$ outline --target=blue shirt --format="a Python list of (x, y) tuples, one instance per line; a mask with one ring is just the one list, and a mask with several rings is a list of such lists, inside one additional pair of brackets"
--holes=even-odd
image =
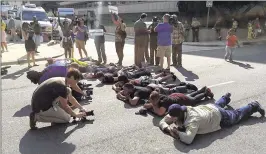
[(158, 36), (157, 37), (158, 41), (157, 42), (158, 46), (168, 46), (172, 45), (171, 36), (171, 32), (172, 34), (173, 30), (172, 26), (168, 23), (160, 23), (155, 29), (156, 32), (158, 32)]
[(39, 85), (40, 84), (48, 79), (55, 77), (66, 77), (67, 73), (67, 66), (51, 66), (47, 67), (44, 73), (41, 77), (39, 81)]
[(87, 27), (85, 25), (79, 28), (83, 29), (81, 30), (85, 30), (85, 32), (83, 32), (79, 31), (78, 27), (76, 27), (77, 32), (78, 30), (76, 37), (77, 40), (85, 41), (85, 33), (87, 33)]

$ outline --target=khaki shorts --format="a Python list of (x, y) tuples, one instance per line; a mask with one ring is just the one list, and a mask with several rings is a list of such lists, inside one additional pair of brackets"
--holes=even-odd
[(157, 51), (157, 57), (163, 58), (164, 57), (171, 57), (172, 48), (171, 44), (170, 46), (158, 46)]
[(75, 40), (76, 44), (77, 49), (78, 48), (85, 49), (85, 41), (79, 40)]

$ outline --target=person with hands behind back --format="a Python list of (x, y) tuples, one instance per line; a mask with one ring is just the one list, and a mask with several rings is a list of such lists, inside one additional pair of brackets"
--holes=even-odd
[[(68, 86), (76, 85), (82, 77), (80, 72), (76, 69), (72, 68), (67, 74), (66, 77), (57, 77), (51, 78), (45, 81), (37, 87), (33, 94), (31, 102), (32, 110), (30, 117), (30, 125), (31, 129), (37, 129), (36, 122), (60, 123), (68, 123), (71, 117), (81, 118), (86, 117), (86, 111), (78, 102), (72, 95), (71, 90)], [(78, 108), (81, 112), (76, 114), (68, 104), (68, 101), (74, 107)]]

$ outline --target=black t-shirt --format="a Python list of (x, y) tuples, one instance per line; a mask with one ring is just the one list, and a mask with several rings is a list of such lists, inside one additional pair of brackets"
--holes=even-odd
[(186, 95), (181, 93), (174, 93), (168, 96), (162, 95), (160, 95), (159, 107), (164, 107), (167, 111), (169, 107), (173, 104), (186, 105), (187, 103), (185, 102), (188, 102), (188, 99)]
[(38, 88), (34, 91), (31, 102), (32, 108), (32, 109), (35, 113), (39, 113), (41, 110), (44, 111), (45, 111), (52, 107), (52, 102), (60, 96), (66, 99), (68, 94), (67, 87), (65, 84), (65, 78), (61, 77), (53, 77), (55, 78), (51, 78), (45, 81), (37, 87)]
[(135, 86), (133, 96), (131, 97), (139, 97), (141, 99), (149, 99), (150, 93), (151, 95), (152, 90), (146, 87), (143, 87)]
[[(105, 43), (105, 39), (104, 35), (102, 36), (95, 36), (95, 40), (94, 38), (95, 43)], [(103, 29), (104, 32), (106, 32), (106, 30), (104, 26), (103, 25), (99, 25), (96, 29)]]
[(113, 83), (114, 83), (114, 75), (112, 74), (108, 74), (110, 73), (106, 74), (105, 73), (104, 78), (102, 82), (103, 83), (110, 83), (108, 84)]

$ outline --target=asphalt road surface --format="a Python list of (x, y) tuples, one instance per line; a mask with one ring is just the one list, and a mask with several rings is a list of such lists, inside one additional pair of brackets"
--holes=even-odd
[[(26, 77), (27, 65), (15, 66), (9, 69), (9, 74), (2, 77), (2, 154), (41, 154), (100, 153), (109, 154), (126, 153), (213, 153), (218, 154), (233, 153), (246, 154), (265, 153), (265, 147), (266, 143), (265, 139), (266, 129), (265, 118), (259, 118), (260, 114), (254, 114), (254, 117), (247, 121), (233, 127), (209, 134), (203, 135), (197, 135), (192, 145), (187, 146), (162, 133), (157, 126), (161, 118), (150, 116), (145, 117), (133, 114), (141, 107), (132, 108), (117, 100), (115, 94), (111, 89), (111, 85), (102, 85), (97, 81), (93, 81), (94, 89), (93, 101), (89, 104), (85, 104), (86, 108), (95, 110), (95, 120), (93, 124), (85, 123), (50, 126), (50, 124), (36, 124), (40, 128), (35, 131), (29, 131), (29, 117), (31, 96), (36, 87)], [(232, 63), (225, 62), (223, 58), (224, 53), (224, 49), (218, 49), (203, 51), (184, 52), (183, 61), (184, 69), (175, 70), (173, 67), (170, 69), (176, 73), (180, 81), (185, 81), (193, 83), (200, 87), (205, 85), (210, 86), (215, 95), (215, 99), (218, 99), (227, 92), (232, 92), (232, 100), (230, 105), (235, 108), (245, 105), (251, 101), (257, 100), (266, 108), (265, 102), (266, 100), (266, 71), (266, 58), (265, 45), (238, 48), (235, 52), (234, 58), (236, 62)], [(41, 66), (34, 68), (36, 70), (41, 70), (45, 64), (40, 62)]]

